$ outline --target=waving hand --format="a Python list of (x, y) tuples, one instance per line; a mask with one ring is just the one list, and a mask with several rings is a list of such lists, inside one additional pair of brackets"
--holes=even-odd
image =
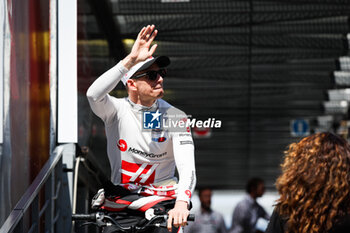
[(139, 62), (143, 61), (152, 56), (155, 51), (157, 47), (157, 44), (151, 45), (158, 32), (155, 28), (155, 26), (153, 25), (148, 25), (147, 27), (143, 27), (139, 33), (130, 53), (123, 61), (123, 65), (128, 69), (132, 68), (131, 67)]

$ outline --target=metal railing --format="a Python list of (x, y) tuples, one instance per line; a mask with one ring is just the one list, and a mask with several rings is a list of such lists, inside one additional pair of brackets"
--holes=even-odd
[(69, 198), (69, 194), (68, 183), (62, 162), (62, 155), (64, 154), (66, 146), (72, 146), (69, 144), (65, 144), (57, 147), (51, 156), (33, 182), (26, 191), (0, 229), (0, 233), (21, 232), (70, 232), (71, 226), (71, 208)]

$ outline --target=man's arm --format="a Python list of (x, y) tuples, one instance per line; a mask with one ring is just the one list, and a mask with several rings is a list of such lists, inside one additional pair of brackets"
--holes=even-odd
[(191, 134), (187, 132), (183, 133), (174, 133), (172, 140), (173, 140), (173, 147), (175, 160), (177, 169), (179, 174), (179, 178), (178, 191), (176, 203), (174, 208), (168, 212), (169, 216), (168, 223), (168, 230), (171, 231), (171, 225), (173, 221), (175, 227), (181, 226), (185, 226), (187, 223), (187, 217), (189, 214), (188, 206), (193, 192), (195, 187), (196, 181), (195, 165), (194, 156), (194, 147), (192, 138)]
[(91, 108), (94, 113), (98, 116), (105, 122), (109, 122), (110, 118), (115, 114), (116, 109), (112, 101), (111, 96), (108, 95), (109, 92), (113, 90), (116, 85), (118, 84), (122, 77), (127, 71), (120, 61), (118, 64), (103, 74), (97, 79), (95, 81), (88, 89), (86, 94)]
[(136, 64), (145, 60), (149, 57), (152, 56), (155, 51), (157, 46), (156, 44), (151, 47), (151, 44), (157, 34), (157, 30), (155, 30), (155, 25), (149, 26), (143, 27), (139, 33), (130, 53), (123, 60), (100, 76), (89, 88), (86, 95), (89, 101), (91, 107), (95, 114), (97, 115), (106, 122), (110, 116), (114, 115), (115, 109), (108, 93), (112, 91), (120, 81), (123, 76), (130, 68)]
[(250, 220), (249, 206), (244, 202), (242, 201), (238, 203), (233, 212), (232, 219), (232, 221), (230, 233), (242, 233), (246, 231), (248, 227), (246, 226), (249, 225), (249, 218)]

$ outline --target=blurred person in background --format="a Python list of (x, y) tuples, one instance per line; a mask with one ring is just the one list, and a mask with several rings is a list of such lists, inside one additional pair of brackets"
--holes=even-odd
[(209, 188), (203, 188), (199, 190), (199, 197), (201, 204), (200, 210), (195, 213), (195, 222), (190, 222), (188, 226), (185, 227), (185, 233), (226, 233), (227, 231), (223, 217), (221, 214), (211, 209), (211, 204), (212, 190)]
[(230, 233), (251, 233), (264, 232), (267, 226), (268, 222), (269, 216), (265, 210), (256, 202), (257, 198), (262, 197), (265, 191), (265, 186), (263, 180), (259, 178), (252, 178), (247, 182), (246, 189), (247, 195), (237, 204), (233, 212), (232, 223)]
[(276, 186), (280, 195), (266, 232), (315, 233), (340, 233), (350, 232), (350, 147), (346, 140), (341, 137), (331, 133), (318, 133), (307, 137), (296, 143), (292, 143), (289, 148), (285, 153), (285, 159), (282, 165), (282, 175), (277, 179)]

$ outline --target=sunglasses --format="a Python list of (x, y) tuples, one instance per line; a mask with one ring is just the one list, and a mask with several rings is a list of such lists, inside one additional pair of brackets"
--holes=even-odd
[(158, 78), (158, 74), (164, 78), (166, 76), (167, 72), (167, 70), (165, 69), (160, 69), (157, 71), (153, 71), (155, 70), (150, 71), (134, 76), (130, 77), (133, 79), (135, 79), (145, 76), (147, 76), (149, 80), (153, 81), (157, 79)]

